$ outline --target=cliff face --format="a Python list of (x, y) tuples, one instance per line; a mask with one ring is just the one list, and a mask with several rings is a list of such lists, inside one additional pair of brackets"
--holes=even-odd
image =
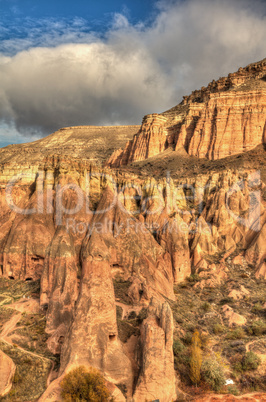
[(153, 114), (144, 117), (140, 131), (127, 144), (124, 150), (116, 151), (110, 158), (107, 164), (112, 167), (116, 167), (145, 159), (158, 154), (170, 147), (176, 150), (183, 148), (189, 155), (212, 160), (223, 158), (235, 154), (244, 152), (253, 148), (260, 144), (265, 143), (266, 129), (266, 60), (243, 68), (239, 69), (237, 73), (231, 74), (226, 78), (221, 78), (198, 91), (194, 91), (190, 96), (185, 97), (181, 104), (160, 115)]

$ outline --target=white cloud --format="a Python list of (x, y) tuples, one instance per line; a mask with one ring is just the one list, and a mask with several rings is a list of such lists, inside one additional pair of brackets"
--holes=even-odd
[[(146, 27), (142, 24), (132, 26), (124, 15), (116, 14), (104, 38), (87, 32), (86, 23), (83, 19), (75, 20), (70, 27), (64, 22), (50, 21), (50, 30), (46, 29), (42, 37), (42, 25), (21, 41), (7, 40), (5, 44), (6, 48), (14, 47), (16, 54), (9, 56), (0, 55), (0, 120), (15, 124), (18, 130), (29, 134), (39, 132), (47, 133), (63, 126), (82, 124), (112, 124), (139, 123), (144, 114), (152, 112), (160, 112), (180, 102), (182, 97), (212, 80), (234, 71), (239, 67), (266, 57), (265, 39), (266, 35), (266, 5), (263, 1), (241, 0), (189, 0), (185, 1), (161, 1), (159, 5), (159, 13), (152, 24)], [(18, 51), (21, 46), (26, 50)]]

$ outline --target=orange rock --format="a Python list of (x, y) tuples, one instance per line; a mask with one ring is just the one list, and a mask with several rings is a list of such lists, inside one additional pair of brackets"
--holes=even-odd
[(233, 289), (228, 295), (228, 297), (230, 297), (234, 299), (235, 300), (239, 300), (246, 296), (248, 296), (250, 293), (242, 284), (239, 290)]
[[(62, 344), (62, 337), (64, 339), (63, 328), (66, 332), (72, 321), (74, 305), (78, 296), (77, 281), (77, 269), (74, 244), (72, 236), (67, 232), (64, 226), (58, 228), (50, 245), (45, 261), (41, 281), (41, 290), (40, 303), (43, 308), (48, 308), (46, 320), (46, 332), (51, 335), (61, 326), (60, 334), (57, 338)], [(55, 346), (53, 346), (52, 350), (56, 350)]]
[(231, 307), (227, 305), (224, 305), (222, 309), (223, 313), (224, 313), (225, 317), (229, 322), (229, 326), (231, 327), (235, 325), (237, 326), (241, 326), (245, 325), (247, 321), (246, 318), (237, 313), (235, 313)]
[(141, 330), (141, 344), (142, 354), (140, 366), (141, 367), (134, 395), (134, 400), (139, 401), (159, 399), (162, 402), (168, 402), (176, 399), (176, 380), (174, 368), (173, 343), (173, 319), (170, 307), (167, 302), (161, 304), (153, 298), (149, 306), (147, 319), (143, 322)]
[(16, 367), (12, 359), (3, 352), (0, 349), (0, 397), (2, 397), (8, 394), (12, 386), (12, 380), (15, 373)]
[(116, 315), (116, 308), (114, 291), (109, 261), (109, 252), (107, 247), (99, 234), (95, 230), (91, 235), (89, 239), (85, 239), (82, 248), (82, 276), (78, 299), (75, 306), (74, 318), (67, 337), (62, 347), (61, 354), (61, 361), (60, 374), (70, 370), (73, 366), (82, 365), (86, 367), (95, 367), (99, 370), (104, 373), (106, 379), (115, 384), (122, 383), (127, 387), (129, 393), (132, 392), (133, 382), (131, 363), (129, 359), (124, 352), (122, 344), (118, 337), (118, 333)]

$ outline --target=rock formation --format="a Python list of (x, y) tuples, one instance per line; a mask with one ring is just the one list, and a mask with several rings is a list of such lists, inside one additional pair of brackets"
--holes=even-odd
[(161, 114), (154, 114), (145, 116), (140, 130), (126, 145), (124, 150), (116, 151), (110, 158), (107, 164), (112, 167), (117, 167), (145, 159), (158, 154), (168, 148), (180, 149), (184, 148), (189, 155), (214, 160), (247, 151), (266, 141), (266, 60), (250, 65), (227, 77), (212, 82), (207, 86), (198, 91), (194, 91), (190, 96), (185, 97), (181, 104)]
[[(7, 147), (0, 151), (0, 278), (11, 283), (40, 283), (40, 299), (24, 301), (46, 316), (45, 334), (49, 353), (60, 356), (60, 369), (49, 377), (52, 381), (40, 400), (45, 401), (60, 400), (60, 380), (74, 367), (82, 365), (100, 370), (117, 401), (133, 401), (157, 400), (166, 402), (176, 399), (181, 385), (176, 379), (184, 374), (178, 365), (178, 350), (173, 356), (173, 338), (178, 338), (183, 346), (188, 342), (189, 318), (181, 315), (186, 307), (193, 308), (197, 297), (205, 297), (205, 306), (198, 305), (192, 314), (197, 318), (194, 328), (211, 317), (216, 325), (221, 322), (228, 327), (251, 325), (250, 316), (235, 308), (238, 302), (252, 301), (252, 286), (259, 285), (266, 277), (266, 167), (265, 139), (266, 131), (266, 61), (262, 60), (217, 81), (185, 98), (181, 104), (164, 113), (145, 116), (141, 126), (105, 128), (85, 127), (67, 128), (34, 143)], [(237, 280), (252, 277), (252, 285), (232, 282), (232, 274), (239, 269), (240, 273)], [(21, 302), (13, 300), (12, 308), (22, 311)], [(3, 392), (9, 391), (13, 365), (9, 366), (10, 379)], [(221, 304), (212, 303), (219, 289)], [(260, 312), (263, 296), (261, 292), (257, 308)], [(182, 288), (187, 297), (182, 305)], [(206, 308), (206, 316), (197, 317)], [(234, 298), (234, 309), (229, 303)], [(209, 331), (214, 334), (214, 326)]]
[(8, 394), (12, 386), (12, 381), (15, 373), (16, 367), (14, 363), (11, 358), (6, 355), (5, 353), (0, 350), (0, 397), (3, 397)]
[(50, 350), (55, 354), (60, 353), (60, 346), (63, 342), (67, 331), (72, 321), (74, 309), (74, 305), (78, 295), (77, 282), (77, 267), (74, 244), (71, 234), (68, 234), (65, 227), (58, 227), (53, 239), (52, 240), (44, 262), (44, 266), (41, 278), (41, 289), (40, 304), (42, 308), (47, 308), (46, 332), (52, 336), (49, 341)]
[(68, 371), (74, 366), (79, 365), (90, 366), (95, 367), (103, 372), (107, 380), (115, 384), (124, 384), (129, 394), (132, 392), (133, 380), (131, 366), (130, 362), (123, 350), (122, 344), (118, 337), (115, 298), (109, 261), (109, 252), (104, 242), (96, 232), (93, 232), (90, 238), (84, 241), (82, 252), (82, 275), (79, 296), (75, 308), (74, 320), (69, 330), (68, 336), (63, 346), (61, 357), (61, 372)]
[(163, 402), (167, 402), (176, 399), (176, 379), (174, 370), (173, 341), (173, 319), (170, 307), (166, 302), (161, 304), (153, 298), (149, 306), (147, 319), (142, 323), (139, 356), (140, 362), (140, 372), (134, 395), (134, 401), (154, 400), (158, 399)]

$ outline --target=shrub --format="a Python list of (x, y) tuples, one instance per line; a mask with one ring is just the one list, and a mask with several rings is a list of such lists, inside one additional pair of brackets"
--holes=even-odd
[(173, 343), (174, 363), (175, 370), (177, 370), (180, 376), (182, 381), (188, 384), (190, 383), (189, 369), (190, 357), (190, 352), (189, 347), (184, 346), (180, 339), (176, 338), (175, 338)]
[(138, 322), (139, 326), (143, 321), (144, 320), (146, 319), (148, 314), (147, 309), (148, 308), (142, 308), (137, 317)]
[(230, 362), (234, 370), (234, 371), (238, 372), (242, 372), (243, 370), (242, 362), (243, 360), (243, 355), (239, 353), (236, 353), (230, 360)]
[(228, 393), (234, 395), (234, 396), (238, 396), (240, 393), (237, 387), (235, 386), (237, 385), (231, 385), (227, 387), (227, 389)]
[(187, 345), (190, 345), (192, 341), (192, 333), (190, 332), (186, 332), (186, 334), (181, 338), (183, 342)]
[(191, 274), (188, 278), (187, 276), (187, 281), (192, 282), (196, 282), (200, 281), (200, 279), (199, 275), (195, 273), (196, 274)]
[(64, 401), (69, 402), (82, 402), (86, 401), (97, 402), (107, 402), (110, 394), (105, 384), (104, 378), (102, 376), (96, 369), (91, 369), (89, 372), (85, 367), (81, 366), (74, 369), (67, 374), (62, 381), (60, 385), (62, 389), (61, 395)]
[(193, 335), (192, 337), (191, 348), (190, 369), (190, 378), (193, 383), (197, 385), (200, 381), (201, 373), (202, 358), (201, 343), (199, 332), (196, 330)]
[(224, 326), (218, 323), (216, 323), (215, 325), (214, 323), (213, 330), (214, 334), (218, 335), (219, 334), (223, 333), (225, 329), (226, 328), (222, 327)]
[(225, 379), (222, 367), (219, 364), (215, 359), (209, 358), (203, 362), (201, 371), (202, 373), (202, 377), (206, 383), (207, 384), (215, 391), (218, 392), (220, 389), (225, 383)]
[(235, 340), (236, 339), (241, 339), (245, 337), (245, 330), (244, 332), (243, 328), (240, 327), (235, 329), (227, 333), (226, 338), (227, 339)]
[(257, 369), (261, 362), (261, 361), (260, 357), (256, 354), (254, 352), (250, 351), (251, 352), (247, 352), (242, 361), (242, 366), (244, 371), (251, 370), (255, 370)]
[(259, 336), (264, 334), (265, 332), (266, 334), (266, 323), (264, 321), (260, 320), (253, 322), (249, 328), (248, 329), (248, 333), (251, 335)]
[(173, 350), (174, 356), (179, 357), (180, 353), (182, 353), (184, 351), (185, 347), (182, 343), (177, 337), (175, 340), (174, 338), (173, 346)]
[(248, 371), (257, 369), (261, 362), (261, 360), (258, 355), (257, 356), (254, 352), (250, 351), (251, 352), (247, 352), (243, 357), (239, 354), (237, 354), (231, 359), (231, 363), (235, 371), (240, 372)]
[(261, 303), (257, 303), (252, 307), (251, 312), (255, 314), (260, 314), (263, 310), (263, 305), (262, 307)]
[(210, 310), (211, 309), (211, 305), (207, 302), (205, 302), (201, 305), (201, 309), (202, 309), (206, 312)]

